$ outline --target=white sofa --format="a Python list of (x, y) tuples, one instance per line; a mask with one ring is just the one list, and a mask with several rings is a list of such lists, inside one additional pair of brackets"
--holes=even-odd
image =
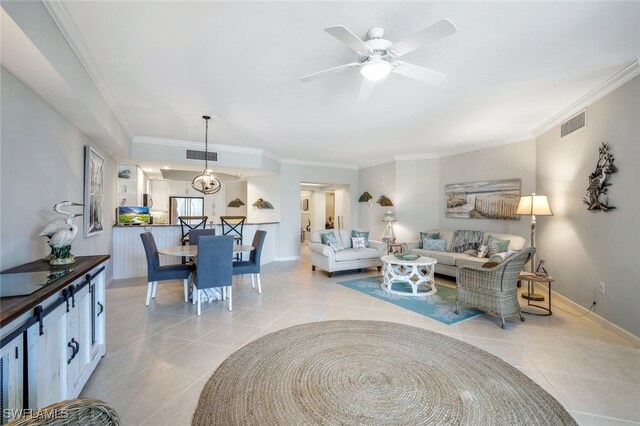
[[(332, 230), (322, 230), (314, 231), (311, 235), (309, 246), (311, 253), (312, 270), (314, 271), (318, 267), (328, 272), (330, 278), (333, 272), (338, 271), (375, 267), (381, 269), (382, 263), (380, 259), (386, 252), (386, 243), (369, 240), (368, 248), (352, 248), (351, 239), (351, 232), (343, 229), (336, 229)], [(345, 248), (344, 250), (335, 251), (330, 246), (322, 244), (321, 237), (321, 233), (332, 232), (336, 235), (337, 241), (342, 243)]]
[[(419, 242), (412, 242), (406, 243), (410, 253), (430, 257), (437, 260), (435, 272), (438, 273), (456, 277), (457, 268), (461, 266), (467, 266), (478, 267), (491, 260), (499, 262), (504, 259), (506, 253), (502, 253), (491, 256), (491, 258), (479, 258), (473, 255), (462, 253), (451, 252), (455, 230), (434, 229), (426, 231), (429, 232), (440, 232), (441, 239), (445, 240), (445, 252), (419, 249)], [(496, 238), (510, 241), (508, 247), (508, 251), (520, 251), (526, 247), (526, 239), (518, 235), (489, 232), (484, 232), (482, 245), (486, 245), (489, 236), (492, 235)]]

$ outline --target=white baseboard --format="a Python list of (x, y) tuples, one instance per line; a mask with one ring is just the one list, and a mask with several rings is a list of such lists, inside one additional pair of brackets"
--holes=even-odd
[[(564, 304), (578, 314), (585, 314), (584, 317), (608, 330), (636, 347), (640, 347), (640, 337), (635, 335), (597, 314), (568, 298), (552, 290), (553, 297), (561, 300), (563, 304)], [(537, 283), (537, 287), (541, 287), (547, 290), (547, 286)]]
[(112, 276), (108, 278), (107, 278), (105, 282), (105, 288), (108, 288), (114, 280), (114, 277)]
[(291, 256), (289, 257), (279, 257), (274, 259), (274, 261), (279, 261), (277, 262), (284, 261), (289, 261), (300, 260), (301, 258), (301, 256)]

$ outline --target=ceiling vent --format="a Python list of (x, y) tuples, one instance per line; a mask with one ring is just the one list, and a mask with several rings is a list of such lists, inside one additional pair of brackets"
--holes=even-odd
[[(205, 151), (187, 149), (186, 152), (186, 159), (193, 160), (199, 160), (204, 161), (205, 159)], [(212, 161), (216, 162), (218, 158), (218, 156), (217, 152), (209, 152), (208, 151), (206, 160), (208, 161)]]
[(582, 112), (561, 124), (561, 137), (564, 137), (572, 133), (581, 128), (585, 127), (586, 123), (586, 110), (583, 110)]

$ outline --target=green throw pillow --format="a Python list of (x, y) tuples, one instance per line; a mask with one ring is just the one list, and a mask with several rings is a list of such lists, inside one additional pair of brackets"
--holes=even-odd
[(419, 247), (420, 249), (424, 248), (423, 241), (425, 239), (440, 239), (440, 232), (420, 232)]
[(422, 242), (423, 244), (423, 249), (427, 250), (438, 251), (445, 251), (445, 240), (442, 239), (424, 238)]
[(330, 245), (332, 243), (338, 243), (336, 236), (334, 232), (327, 232), (321, 234), (321, 238), (322, 244), (326, 245)]
[(498, 253), (502, 253), (507, 251), (509, 246), (510, 240), (504, 240), (496, 238), (491, 235), (489, 235), (487, 243), (488, 249), (488, 254), (487, 252), (488, 257)]
[(357, 238), (361, 237), (364, 238), (365, 242), (365, 247), (368, 247), (369, 245), (369, 240), (368, 240), (370, 232), (368, 231), (360, 231), (352, 230), (351, 235), (351, 237), (355, 237)]

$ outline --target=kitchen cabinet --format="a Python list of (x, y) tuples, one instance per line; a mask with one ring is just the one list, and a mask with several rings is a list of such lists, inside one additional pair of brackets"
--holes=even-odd
[(164, 180), (152, 180), (151, 183), (151, 198), (153, 201), (153, 205), (151, 208), (152, 211), (162, 211), (167, 212), (169, 209), (169, 201), (170, 181)]
[[(4, 424), (6, 410), (19, 410), (23, 408), (23, 367), (24, 357), (23, 338), (21, 334), (12, 340), (0, 349), (0, 376), (2, 387), (2, 398), (0, 401), (0, 407), (3, 414), (1, 423)], [(8, 411), (12, 413), (18, 411)]]
[(203, 195), (191, 187), (191, 182), (177, 181), (170, 181), (170, 194), (168, 195), (175, 196), (198, 196)]

